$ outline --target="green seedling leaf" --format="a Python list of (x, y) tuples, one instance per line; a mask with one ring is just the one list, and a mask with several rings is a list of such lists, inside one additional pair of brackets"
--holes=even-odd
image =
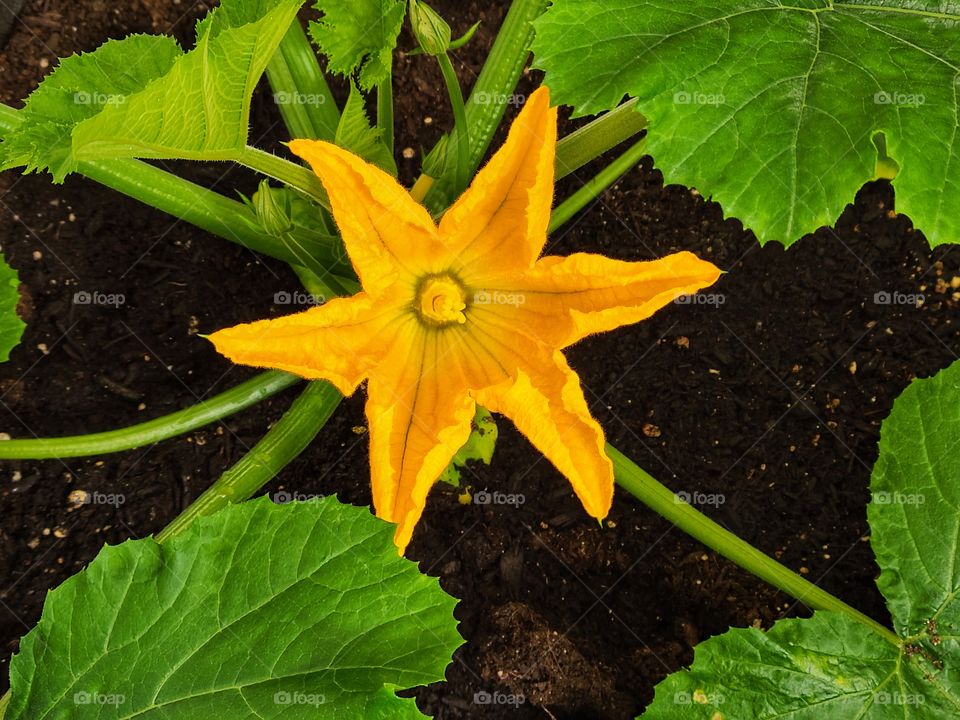
[(19, 114), (20, 126), (0, 144), (0, 169), (24, 166), (27, 172), (49, 170), (58, 183), (77, 167), (72, 148), (72, 131), (78, 124), (101, 113), (108, 106), (125, 104), (130, 96), (142, 90), (152, 81), (168, 73), (182, 52), (175, 39), (164, 36), (133, 35), (122, 40), (110, 40), (94, 52), (70, 56), (62, 60), (56, 68), (27, 99), (24, 109)]
[(960, 716), (960, 557), (960, 468), (955, 460), (960, 441), (960, 365), (959, 361), (930, 379), (917, 380), (902, 393), (881, 430), (880, 453), (871, 478), (872, 499), (868, 509), (872, 545), (881, 569), (878, 586), (886, 598), (900, 644), (895, 645), (876, 632), (839, 613), (818, 612), (811, 619), (779, 621), (767, 634), (754, 629), (735, 629), (698, 645), (691, 669), (671, 675), (657, 687), (655, 701), (642, 717), (651, 720), (711, 720), (740, 718), (810, 720), (941, 720)]
[(866, 2), (743, 0), (703, 2), (699, 0), (557, 0), (538, 22), (534, 52), (557, 102), (573, 105), (579, 115), (611, 109), (627, 95), (639, 97), (639, 109), (650, 121), (648, 148), (668, 181), (696, 187), (753, 228), (761, 242), (776, 239), (788, 244), (823, 225), (833, 223), (862, 184), (878, 176), (875, 135), (884, 134), (889, 157), (901, 168), (895, 180), (898, 210), (909, 215), (934, 246), (960, 239), (960, 124), (958, 100), (960, 69), (960, 8), (954, 3), (918, 3), (911, 0), (873, 0)]
[(265, 499), (231, 507), (198, 522), (163, 546), (148, 538), (104, 549), (88, 568), (48, 595), (39, 625), (22, 640), (20, 653), (11, 662), (12, 698), (4, 720), (86, 719), (193, 720), (199, 718), (250, 719), (422, 718), (413, 700), (397, 698), (393, 690), (442, 680), (453, 651), (462, 643), (453, 616), (455, 601), (440, 590), (437, 580), (419, 574), (415, 564), (398, 557), (392, 541), (393, 528), (363, 510), (328, 499), (278, 506)]
[(350, 95), (344, 109), (337, 129), (335, 143), (376, 165), (393, 176), (398, 175), (395, 159), (383, 140), (383, 130), (372, 126), (365, 108), (364, 96), (356, 86), (352, 86)]
[(477, 406), (470, 435), (466, 443), (456, 454), (447, 468), (440, 477), (441, 481), (459, 487), (461, 479), (461, 473), (469, 461), (478, 461), (488, 465), (492, 460), (498, 437), (498, 430), (495, 419), (485, 408)]
[(0, 362), (7, 361), (13, 348), (19, 344), (26, 326), (17, 311), (20, 300), (19, 286), (20, 284), (17, 271), (8, 265), (0, 254)]
[(310, 32), (321, 51), (327, 58), (329, 71), (346, 76), (357, 71), (360, 87), (367, 92), (390, 76), (392, 67), (392, 56), (404, 19), (406, 8), (406, 0), (317, 0), (315, 7), (324, 14), (320, 21), (311, 23)]
[(170, 159), (233, 160), (247, 143), (251, 97), (256, 84), (304, 0), (225, 0), (198, 24), (196, 47), (185, 54), (172, 38), (161, 36), (132, 36), (120, 41), (109, 41), (94, 52), (65, 59), (30, 97), (23, 112), (24, 123), (0, 148), (2, 168), (25, 165), (28, 170), (49, 169), (58, 182), (77, 168), (78, 161), (136, 157)]

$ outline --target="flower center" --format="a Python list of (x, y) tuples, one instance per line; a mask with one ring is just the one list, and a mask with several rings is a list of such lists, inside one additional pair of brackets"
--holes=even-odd
[(443, 326), (466, 323), (466, 317), (463, 311), (466, 309), (466, 291), (462, 284), (453, 276), (444, 274), (425, 278), (421, 283), (419, 288), (415, 306), (422, 320), (434, 325)]

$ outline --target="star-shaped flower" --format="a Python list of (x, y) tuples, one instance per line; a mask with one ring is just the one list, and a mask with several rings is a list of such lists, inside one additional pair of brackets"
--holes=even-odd
[(624, 262), (592, 254), (542, 257), (552, 208), (557, 122), (546, 88), (535, 91), (513, 125), (507, 141), (438, 224), (390, 175), (335, 145), (319, 141), (293, 140), (289, 149), (308, 162), (324, 184), (346, 248), (364, 290), (298, 314), (221, 330), (210, 337), (219, 351), (237, 363), (285, 370), (310, 379), (326, 379), (348, 396), (366, 379), (373, 498), (377, 515), (398, 525), (394, 540), (402, 552), (408, 544), (432, 486), (470, 435), (476, 404), (506, 416), (568, 478), (587, 512), (600, 520), (608, 514), (613, 496), (613, 473), (601, 427), (590, 414), (578, 377), (560, 351), (589, 335), (643, 320), (674, 299), (715, 283), (720, 273), (716, 267), (685, 252), (650, 262)]

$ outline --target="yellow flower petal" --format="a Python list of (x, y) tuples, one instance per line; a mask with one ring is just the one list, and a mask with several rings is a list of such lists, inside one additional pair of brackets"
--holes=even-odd
[(645, 319), (680, 296), (694, 293), (715, 283), (721, 273), (718, 268), (688, 252), (681, 252), (650, 262), (625, 262), (593, 254), (577, 254), (567, 257), (547, 256), (538, 261), (533, 270), (518, 278), (502, 280), (500, 287), (475, 291), (474, 296), (487, 301), (473, 306), (472, 312), (495, 314), (515, 327), (555, 347), (566, 347), (589, 335), (607, 331)]
[(379, 365), (370, 372), (366, 410), (370, 431), (370, 457), (373, 498), (377, 516), (396, 524), (395, 543), (402, 555), (411, 538), (414, 528), (422, 513), (430, 490), (456, 453), (468, 440), (475, 411), (475, 402), (467, 393), (457, 354), (450, 346), (447, 334), (423, 329), (415, 319), (409, 319), (399, 334), (399, 340)]
[(480, 282), (503, 271), (529, 268), (541, 252), (546, 240), (552, 205), (557, 130), (556, 125), (557, 110), (550, 107), (549, 91), (542, 86), (529, 99), (512, 126), (506, 143), (478, 174), (470, 187), (444, 215), (439, 226), (443, 241), (457, 257), (456, 265), (468, 284)]
[(401, 271), (413, 276), (448, 255), (439, 241), (436, 226), (426, 209), (411, 198), (408, 192), (391, 176), (355, 155), (330, 143), (311, 140), (294, 140), (288, 145), (291, 151), (309, 163), (322, 182), (329, 196), (334, 217), (340, 230), (349, 256), (365, 290), (372, 295), (394, 282)]
[(209, 336), (218, 351), (236, 363), (287, 371), (309, 379), (326, 379), (346, 395), (351, 395), (366, 375), (382, 358), (396, 332), (397, 318), (401, 312), (395, 304), (375, 303), (364, 292), (353, 297), (333, 300), (326, 304), (294, 315), (237, 326), (216, 332)]
[(513, 377), (496, 386), (480, 390), (475, 395), (477, 403), (491, 411), (506, 415), (541, 453), (568, 479), (587, 512), (601, 520), (609, 513), (613, 495), (614, 481), (612, 464), (605, 452), (605, 439), (603, 430), (589, 412), (578, 377), (569, 367), (562, 353), (528, 341), (521, 341), (506, 328), (498, 328), (491, 323), (483, 323), (483, 329), (488, 335), (488, 348), (502, 366), (510, 370)]

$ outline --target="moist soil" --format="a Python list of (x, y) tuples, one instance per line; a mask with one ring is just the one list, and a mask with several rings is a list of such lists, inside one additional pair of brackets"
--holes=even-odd
[[(785, 250), (774, 242), (761, 248), (753, 235), (694, 190), (667, 185), (648, 158), (550, 241), (550, 253), (595, 252), (640, 261), (690, 249), (726, 270), (709, 305), (671, 305), (646, 322), (582, 342), (567, 353), (610, 440), (673, 490), (687, 493), (715, 520), (871, 616), (887, 622), (864, 515), (880, 424), (907, 383), (949, 365), (960, 348), (956, 319), (960, 257), (950, 245), (932, 251), (908, 218), (896, 213), (894, 191), (885, 181), (866, 185), (837, 221)], [(461, 601), (456, 612), (465, 641), (442, 683), (412, 690), (422, 710), (438, 718), (568, 718), (624, 720), (643, 710), (663, 676), (691, 662), (695, 644), (732, 626), (767, 627), (779, 618), (808, 612), (797, 603), (712, 553), (618, 490), (611, 514), (602, 527), (585, 515), (566, 481), (505, 421), (492, 465), (471, 467), (464, 477), (471, 488), (523, 494), (520, 506), (460, 505), (456, 489), (438, 485), (407, 554)], [(252, 376), (252, 370), (230, 365), (196, 334), (290, 311), (274, 302), (275, 293), (296, 291), (296, 277), (281, 263), (259, 256), (75, 176), (55, 187), (46, 176), (0, 175), (0, 243), (21, 276), (26, 335), (0, 372), (0, 430), (14, 437), (78, 434), (125, 426), (184, 408)], [(88, 564), (103, 545), (156, 533), (262, 436), (295, 397), (290, 390), (257, 407), (185, 437), (126, 453), (88, 459), (0, 463), (0, 689), (6, 689), (9, 657), (39, 617), (45, 593)], [(131, 32), (172, 32), (187, 44), (206, 3), (136, 0), (121, 10), (105, 1), (28, 0), (0, 60), (0, 100), (18, 105), (58, 57)], [(265, 490), (334, 495), (351, 504), (371, 504), (363, 392), (345, 401), (314, 444)], [(424, 57), (398, 61), (397, 161), (408, 183), (417, 169), (415, 157), (451, 125), (440, 75)], [(506, 3), (438, 1), (434, 3), (460, 33), (480, 18), (477, 37), (457, 57), (464, 82), (473, 82), (505, 11)], [(228, 193), (256, 188), (251, 174), (224, 166), (168, 163), (195, 181)], [(283, 128), (264, 88), (260, 88), (251, 136), (258, 145), (282, 153)], [(77, 490), (123, 496), (122, 505), (76, 504)], [(77, 291), (123, 296), (122, 304), (99, 306), (73, 302)], [(924, 295), (921, 305), (878, 303), (876, 293)], [(557, 195), (566, 196), (601, 166), (599, 162), (561, 183)], [(518, 92), (528, 93), (540, 79), (530, 72)], [(483, 703), (494, 692), (511, 705)]]

